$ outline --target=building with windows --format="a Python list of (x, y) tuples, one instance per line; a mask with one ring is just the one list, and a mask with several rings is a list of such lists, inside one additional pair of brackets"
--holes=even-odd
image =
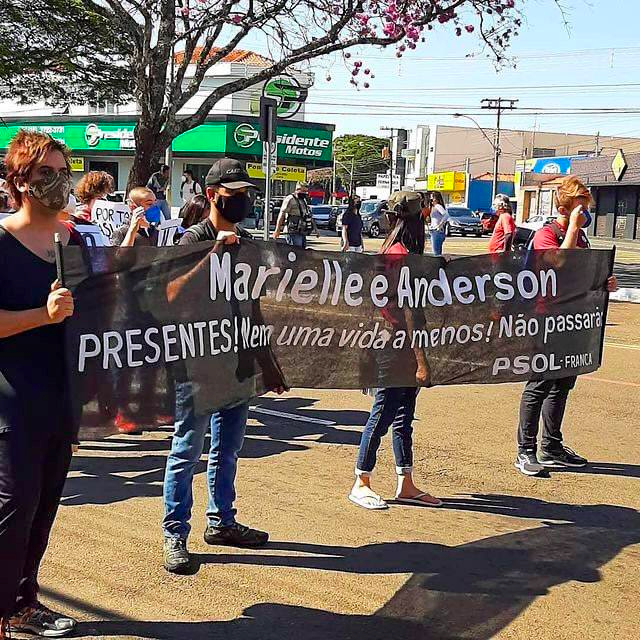
[[(277, 163), (273, 184), (274, 196), (291, 192), (296, 181), (305, 179), (307, 169), (332, 166), (334, 124), (308, 123), (305, 118), (305, 99), (314, 79), (312, 74), (294, 72), (225, 97), (215, 104), (204, 124), (175, 138), (171, 146), (171, 185), (172, 203), (178, 206), (182, 172), (191, 168), (196, 179), (204, 186), (204, 177), (215, 158), (223, 156), (234, 157), (246, 163), (249, 174), (259, 186), (264, 186), (264, 175), (261, 168), (262, 144), (260, 140), (259, 101), (263, 92), (270, 93), (275, 86), (275, 95), (282, 93), (282, 82), (299, 92), (300, 99), (291, 102), (281, 101), (279, 108)], [(57, 109), (42, 104), (19, 105), (5, 100), (0, 105), (0, 115), (5, 126), (0, 126), (0, 158), (17, 129), (26, 127), (49, 133), (72, 149), (74, 176), (76, 180), (89, 170), (103, 170), (112, 174), (119, 190), (125, 189), (135, 150), (134, 130), (139, 112), (138, 104), (67, 105)], [(186, 115), (194, 113), (211, 91), (234, 80), (252, 75), (271, 65), (271, 61), (253, 52), (236, 50), (209, 69), (199, 90), (179, 114)], [(196, 50), (185, 76), (185, 84), (192, 79), (201, 50)], [(181, 64), (183, 53), (177, 52), (175, 62)]]
[[(493, 128), (480, 129), (475, 126), (451, 126), (438, 124), (418, 126), (410, 132), (406, 152), (406, 172), (405, 185), (414, 188), (427, 188), (430, 174), (442, 174), (452, 172), (463, 172), (475, 176), (493, 172), (494, 154), (493, 140), (495, 132)], [(606, 136), (505, 129), (501, 128), (499, 174), (512, 174), (517, 160), (561, 156), (594, 155), (601, 152), (610, 154), (621, 148), (627, 152), (640, 151), (640, 138), (629, 138)]]

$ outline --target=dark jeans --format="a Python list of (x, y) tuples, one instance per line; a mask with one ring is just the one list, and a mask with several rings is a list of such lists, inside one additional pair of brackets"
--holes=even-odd
[(392, 441), (397, 473), (401, 474), (411, 472), (413, 463), (412, 438), (412, 424), (415, 414), (416, 399), (419, 389), (414, 387), (376, 389), (374, 400), (370, 415), (362, 435), (357, 462), (356, 471), (359, 475), (370, 475), (374, 468), (381, 439), (392, 426)]
[(567, 400), (570, 390), (576, 385), (576, 375), (552, 380), (529, 381), (525, 386), (521, 401), (518, 434), (518, 445), (519, 451), (536, 451), (540, 417), (542, 414), (543, 428), (542, 449), (546, 451), (556, 451), (562, 448), (562, 437), (561, 428)]
[(37, 579), (40, 564), (48, 544), (49, 535), (54, 521), (71, 459), (71, 442), (69, 437), (59, 438), (42, 432), (28, 433), (24, 428), (16, 428), (0, 435), (0, 617), (9, 616), (22, 608), (36, 603), (39, 587)]
[(306, 237), (304, 234), (296, 233), (289, 233), (287, 236), (287, 243), (290, 245), (301, 248), (306, 248)]

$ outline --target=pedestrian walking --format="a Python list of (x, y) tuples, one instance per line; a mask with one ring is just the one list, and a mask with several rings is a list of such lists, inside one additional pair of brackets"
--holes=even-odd
[[(235, 480), (239, 453), (243, 443), (248, 413), (248, 403), (244, 402), (216, 411), (209, 415), (195, 415), (192, 383), (186, 371), (175, 368), (176, 387), (175, 428), (166, 468), (164, 486), (164, 568), (173, 573), (189, 572), (191, 561), (187, 546), (192, 506), (192, 484), (194, 474), (202, 453), (207, 429), (211, 435), (207, 476), (209, 495), (206, 517), (208, 522), (204, 536), (206, 544), (251, 547), (264, 545), (268, 540), (268, 533), (240, 524), (236, 520), (235, 497)], [(250, 213), (252, 204), (246, 190), (254, 187), (240, 162), (224, 157), (212, 166), (206, 178), (206, 196), (210, 204), (210, 215), (203, 221), (188, 228), (180, 240), (180, 245), (188, 245), (215, 240), (214, 250), (222, 249), (222, 244), (233, 244), (241, 241), (238, 225)], [(173, 303), (195, 276), (195, 269), (173, 282), (168, 289), (169, 304)], [(281, 376), (269, 388), (279, 393), (285, 389)], [(268, 374), (262, 365), (263, 376), (267, 379)]]
[(433, 256), (442, 256), (442, 249), (446, 236), (447, 223), (449, 216), (446, 210), (442, 196), (439, 192), (432, 192), (430, 198), (431, 207), (430, 214), (430, 220), (429, 229)]
[(185, 205), (191, 201), (195, 196), (202, 194), (202, 188), (198, 182), (194, 180), (193, 172), (187, 168), (183, 173), (181, 188), (181, 196), (183, 205)]
[(491, 236), (488, 248), (490, 253), (502, 253), (511, 250), (516, 230), (516, 227), (511, 206), (508, 202), (500, 201), (496, 203), (496, 214), (499, 216)]
[(301, 248), (306, 248), (306, 241), (307, 237), (310, 233), (314, 233), (317, 237), (321, 237), (308, 205), (308, 184), (304, 182), (297, 182), (295, 191), (284, 199), (277, 221), (274, 236), (275, 240), (279, 238), (285, 225), (287, 229), (287, 240), (288, 244)]
[(0, 637), (9, 630), (53, 637), (65, 636), (75, 628), (76, 620), (51, 610), (39, 601), (38, 573), (56, 515), (77, 434), (72, 416), (70, 392), (66, 381), (63, 322), (75, 311), (71, 293), (56, 280), (54, 234), (59, 234), (62, 244), (83, 244), (79, 234), (57, 218), (67, 203), (72, 184), (68, 149), (47, 134), (20, 130), (10, 143), (5, 158), (8, 188), (18, 211), (0, 222)]
[(351, 196), (348, 200), (347, 208), (344, 213), (342, 219), (342, 251), (361, 253), (364, 251), (363, 232), (363, 224), (360, 213), (361, 199), (357, 196)]
[(166, 220), (171, 219), (171, 210), (168, 202), (166, 198), (166, 192), (170, 177), (170, 167), (165, 164), (160, 167), (160, 170), (152, 174), (146, 186), (153, 192), (155, 196), (162, 213), (162, 217)]
[[(443, 504), (439, 499), (419, 489), (413, 482), (413, 427), (418, 387), (428, 382), (429, 373), (425, 354), (422, 349), (416, 347), (397, 354), (385, 352), (384, 358), (402, 358), (401, 368), (414, 367), (416, 386), (373, 389), (374, 402), (361, 438), (355, 471), (356, 479), (348, 497), (352, 502), (367, 509), (386, 509), (388, 505), (371, 487), (371, 476), (376, 465), (377, 453), (382, 438), (391, 427), (397, 478), (396, 498), (397, 502), (437, 507)], [(419, 193), (402, 191), (392, 194), (388, 202), (391, 230), (381, 249), (388, 271), (398, 271), (406, 255), (424, 253), (425, 235), (421, 199)], [(391, 302), (382, 312), (389, 331), (404, 330), (414, 323), (411, 310), (399, 308)], [(394, 365), (385, 361), (378, 363), (379, 369), (390, 368)], [(409, 313), (410, 320), (404, 315)]]
[[(521, 400), (517, 435), (518, 451), (515, 466), (521, 473), (530, 476), (539, 475), (545, 468), (564, 467), (584, 467), (589, 461), (563, 444), (562, 424), (569, 394), (578, 379), (575, 375), (549, 380), (533, 379), (526, 383)], [(593, 202), (588, 188), (576, 177), (570, 176), (563, 180), (555, 195), (557, 218), (534, 233), (532, 244), (534, 250), (587, 248), (589, 244), (583, 228), (589, 224), (588, 206)], [(540, 456), (537, 456), (537, 438), (541, 416), (543, 425), (543, 431)], [(617, 279), (613, 275), (608, 278), (607, 287), (610, 292), (617, 289)]]

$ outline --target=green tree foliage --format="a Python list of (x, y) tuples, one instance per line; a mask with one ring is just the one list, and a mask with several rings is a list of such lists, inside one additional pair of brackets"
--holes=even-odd
[(389, 140), (373, 136), (361, 135), (344, 135), (335, 139), (334, 148), (336, 163), (336, 172), (342, 185), (348, 189), (350, 185), (354, 187), (369, 185), (375, 185), (377, 173), (387, 173), (390, 163), (382, 158), (382, 150), (389, 145)]

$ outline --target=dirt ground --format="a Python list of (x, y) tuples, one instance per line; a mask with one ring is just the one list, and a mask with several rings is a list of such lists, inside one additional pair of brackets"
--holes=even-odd
[[(183, 578), (166, 574), (161, 564), (162, 477), (171, 430), (84, 444), (75, 459), (41, 575), (44, 600), (80, 618), (79, 638), (122, 638), (263, 640), (272, 639), (511, 639), (632, 640), (640, 637), (637, 578), (640, 567), (640, 439), (640, 305), (611, 304), (604, 367), (579, 381), (571, 398), (565, 425), (566, 442), (594, 462), (579, 472), (557, 472), (546, 478), (523, 478), (513, 467), (516, 417), (521, 385), (449, 387), (420, 392), (415, 430), (416, 476), (424, 488), (446, 499), (443, 509), (392, 506), (387, 512), (368, 512), (347, 502), (359, 437), (371, 400), (358, 392), (294, 390), (282, 398), (266, 397), (255, 400), (238, 474), (238, 520), (270, 531), (271, 544), (257, 552), (208, 547), (202, 539), (206, 496), (203, 460), (194, 484), (195, 504), (190, 548), (197, 555), (197, 572)], [(385, 440), (373, 484), (385, 497), (393, 497), (394, 472), (388, 436)], [(264, 408), (290, 414), (282, 417), (260, 412)]]

